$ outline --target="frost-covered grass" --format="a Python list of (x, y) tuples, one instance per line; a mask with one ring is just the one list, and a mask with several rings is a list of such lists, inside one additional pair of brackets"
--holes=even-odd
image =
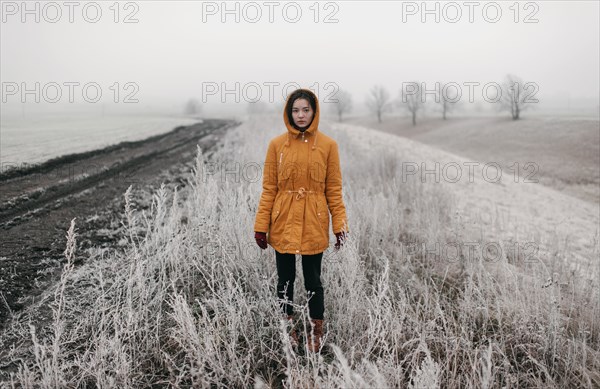
[[(522, 265), (518, 258), (505, 257), (492, 263), (476, 255), (456, 262), (434, 257), (427, 249), (436, 243), (455, 244), (472, 239), (456, 211), (459, 201), (448, 187), (418, 180), (398, 181), (395, 161), (407, 156), (392, 148), (384, 149), (343, 133), (344, 127), (322, 128), (339, 142), (343, 167), (344, 196), (351, 228), (350, 239), (340, 252), (326, 251), (323, 264), (325, 295), (326, 346), (320, 355), (295, 354), (291, 351), (275, 298), (276, 270), (273, 250), (262, 251), (254, 244), (252, 227), (260, 193), (262, 176), (252, 171), (263, 162), (268, 140), (283, 130), (278, 117), (251, 118), (227, 135), (223, 147), (207, 162), (199, 152), (189, 188), (181, 193), (160, 188), (155, 194), (150, 213), (139, 213), (128, 199), (125, 221), (130, 244), (125, 252), (93, 256), (84, 266), (74, 269), (67, 260), (62, 279), (38, 306), (12, 323), (7, 332), (17, 337), (15, 349), (2, 353), (2, 364), (16, 360), (18, 368), (7, 380), (8, 387), (148, 387), (153, 384), (176, 387), (266, 387), (332, 388), (398, 387), (427, 388), (598, 387), (600, 383), (600, 301), (596, 282), (547, 283), (542, 267)], [(298, 326), (305, 333), (307, 311), (301, 271), (298, 272), (295, 302), (299, 309)], [(50, 305), (53, 313), (48, 326), (34, 320), (42, 307)], [(75, 228), (69, 232), (68, 259), (77, 236)], [(215, 161), (228, 175), (207, 167)]]

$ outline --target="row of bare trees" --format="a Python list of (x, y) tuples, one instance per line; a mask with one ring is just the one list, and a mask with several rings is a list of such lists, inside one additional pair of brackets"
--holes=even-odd
[[(426, 100), (425, 92), (422, 88), (423, 83), (416, 81), (404, 84), (400, 92), (399, 100), (393, 101), (387, 89), (380, 85), (373, 86), (368, 95), (366, 102), (368, 108), (377, 118), (380, 124), (383, 120), (383, 114), (392, 110), (394, 105), (404, 108), (412, 117), (412, 124), (416, 126), (417, 114), (424, 109)], [(521, 112), (532, 107), (532, 103), (538, 102), (532, 92), (537, 92), (537, 86), (533, 83), (525, 83), (516, 75), (508, 74), (500, 86), (500, 95), (497, 102), (498, 111), (508, 111), (514, 121), (521, 117)], [(448, 114), (456, 108), (457, 96), (450, 96), (446, 93), (439, 92), (449, 90), (450, 84), (438, 83), (439, 88), (436, 92), (435, 104), (439, 105), (442, 118), (446, 120)]]
[[(405, 88), (401, 89), (399, 100), (394, 102), (391, 98), (389, 92), (382, 85), (376, 85), (371, 89), (366, 101), (368, 109), (376, 115), (379, 123), (383, 122), (383, 114), (392, 110), (394, 105), (404, 108), (411, 116), (413, 125), (416, 125), (417, 114), (424, 109), (425, 103), (425, 96), (420, 83), (415, 81), (407, 84)], [(446, 120), (447, 114), (455, 108), (455, 103), (446, 94), (440, 93), (436, 103), (440, 105), (443, 119)], [(439, 89), (444, 89), (445, 85)]]
[[(465, 98), (457, 93), (451, 95), (447, 92), (452, 89), (454, 83), (437, 83), (435, 91), (423, 90), (424, 83), (413, 81), (404, 84), (397, 99), (392, 99), (390, 94), (383, 85), (375, 85), (369, 92), (366, 99), (366, 104), (370, 112), (375, 115), (380, 124), (383, 120), (384, 114), (388, 113), (397, 107), (409, 113), (412, 119), (412, 124), (416, 126), (418, 117), (425, 108), (427, 94), (435, 93), (435, 103), (438, 107), (443, 119), (447, 119), (449, 113), (455, 110), (460, 99)], [(518, 120), (521, 116), (521, 112), (526, 109), (532, 107), (532, 102), (537, 102), (529, 89), (537, 87), (532, 83), (525, 83), (517, 76), (509, 74), (500, 85), (500, 96), (497, 102), (497, 110), (509, 112), (513, 120)], [(353, 97), (348, 91), (340, 89), (334, 95), (335, 102), (331, 106), (332, 112), (336, 114), (340, 123), (353, 109)], [(188, 99), (183, 111), (187, 115), (197, 115), (202, 111), (202, 107), (196, 98)], [(248, 113), (252, 114), (266, 112), (270, 109), (267, 104), (261, 101), (248, 104)]]

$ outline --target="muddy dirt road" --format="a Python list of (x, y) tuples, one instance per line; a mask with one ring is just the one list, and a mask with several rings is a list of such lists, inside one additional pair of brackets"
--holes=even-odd
[(99, 150), (60, 157), (24, 171), (6, 171), (0, 175), (0, 330), (12, 315), (34, 301), (46, 287), (56, 280), (65, 261), (63, 253), (66, 243), (65, 235), (72, 219), (76, 218), (78, 237), (76, 265), (86, 259), (86, 250), (92, 247), (112, 247), (122, 238), (117, 233), (124, 210), (124, 193), (131, 184), (134, 189), (151, 186), (158, 187), (167, 176), (171, 180), (179, 180), (178, 186), (185, 186), (185, 180), (178, 178), (183, 176), (196, 155), (197, 144), (201, 147), (204, 154), (208, 155), (226, 131), (240, 124), (231, 120), (209, 119), (190, 126), (180, 126), (170, 132), (134, 142), (125, 142)]

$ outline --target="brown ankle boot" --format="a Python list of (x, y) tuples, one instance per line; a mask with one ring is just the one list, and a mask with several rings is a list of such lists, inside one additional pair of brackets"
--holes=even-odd
[(290, 337), (290, 341), (293, 348), (295, 348), (298, 346), (299, 342), (297, 333), (295, 329), (294, 319), (294, 315), (287, 315), (286, 318), (290, 324), (291, 328), (289, 335)]
[(319, 352), (321, 345), (321, 341), (323, 333), (323, 320), (313, 319), (311, 322), (311, 329), (312, 333), (308, 336), (308, 350), (315, 353)]

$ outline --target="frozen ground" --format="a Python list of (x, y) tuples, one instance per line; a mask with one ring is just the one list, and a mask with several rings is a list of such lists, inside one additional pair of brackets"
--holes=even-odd
[(1, 248), (0, 265), (0, 329), (9, 316), (6, 312), (18, 312), (54, 281), (52, 277), (60, 268), (60, 260), (63, 256), (65, 231), (71, 219), (77, 218), (81, 236), (78, 252), (83, 253), (80, 261), (85, 261), (85, 251), (90, 247), (113, 245), (119, 240), (113, 241), (118, 234), (118, 216), (123, 212), (123, 194), (130, 185), (135, 190), (149, 186), (159, 187), (161, 182), (171, 183), (184, 187), (186, 182), (180, 178), (191, 168), (198, 146), (206, 152), (213, 149), (214, 145), (233, 124), (229, 121), (208, 119), (201, 123), (183, 127), (139, 141), (109, 147), (67, 158), (57, 158), (53, 163), (36, 170), (24, 171), (11, 177), (1, 177), (0, 210)]
[(201, 120), (183, 117), (140, 115), (118, 115), (104, 116), (88, 114), (48, 115), (18, 116), (2, 117), (0, 130), (1, 134), (0, 153), (0, 161), (3, 171), (14, 165), (21, 167), (26, 164), (33, 164), (42, 162), (61, 155), (83, 152), (98, 149), (124, 141), (131, 141), (144, 139), (154, 135), (165, 133), (180, 125), (188, 125), (201, 122)]
[(386, 117), (381, 124), (369, 117), (353, 119), (349, 122), (411, 139), (481, 162), (496, 162), (505, 168), (508, 174), (518, 173), (523, 176), (529, 176), (538, 180), (543, 184), (565, 193), (597, 204), (600, 203), (600, 122), (597, 117), (540, 116), (532, 117), (525, 115), (520, 121), (514, 121), (507, 117), (457, 117), (450, 115), (446, 121), (436, 117), (419, 118), (415, 127), (409, 117)]
[[(530, 262), (547, 267), (544, 271), (551, 279), (556, 271), (561, 275), (566, 268), (571, 273), (596, 278), (600, 270), (599, 247), (600, 209), (598, 204), (583, 200), (538, 183), (525, 182), (523, 177), (517, 177), (517, 183), (512, 172), (504, 171), (498, 181), (494, 182), (495, 173), (492, 167), (485, 176), (482, 169), (485, 165), (474, 166), (473, 175), (469, 179), (467, 162), (474, 162), (473, 158), (463, 157), (420, 142), (360, 126), (335, 123), (327, 123), (322, 126), (324, 132), (328, 126), (343, 135), (350, 142), (361, 145), (367, 151), (375, 154), (377, 149), (392, 148), (398, 152), (399, 158), (395, 162), (398, 181), (413, 179), (444, 186), (457, 198), (456, 210), (458, 217), (462, 218), (470, 228), (465, 237), (471, 241), (503, 244), (516, 241), (531, 244), (521, 254), (529, 258)], [(435, 162), (439, 163), (439, 184), (433, 174), (423, 175), (424, 168), (435, 171)], [(462, 175), (456, 183), (455, 178), (456, 165), (462, 169)], [(417, 168), (415, 175), (408, 173), (416, 164)], [(568, 257), (554, 254), (569, 253)], [(536, 145), (532, 143), (531, 148), (536, 150)]]
[[(105, 381), (120, 387), (170, 382), (210, 386), (211, 381), (238, 388), (254, 381), (274, 388), (289, 375), (292, 388), (317, 379), (317, 387), (407, 387), (413, 376), (442, 377), (449, 387), (490, 386), (479, 371), (493, 371), (494, 386), (527, 387), (598, 387), (598, 327), (597, 323), (598, 223), (595, 205), (536, 183), (515, 182), (509, 174), (496, 184), (483, 178), (480, 167), (453, 183), (448, 169), (437, 182), (431, 174), (422, 179), (420, 172), (403, 177), (404, 167), (425, 164), (435, 174), (434, 164), (464, 166), (468, 159), (416, 141), (367, 128), (323, 121), (320, 129), (338, 141), (344, 177), (344, 197), (354, 236), (337, 255), (326, 251), (323, 278), (327, 286), (327, 345), (318, 361), (292, 352), (284, 354), (287, 329), (278, 326), (272, 277), (276, 274), (273, 251), (258, 252), (251, 232), (262, 181), (232, 174), (231, 162), (243, 169), (263, 162), (269, 139), (286, 131), (279, 116), (250, 118), (224, 136), (209, 160), (225, 168), (226, 176), (196, 172), (188, 198), (162, 191), (131, 200), (137, 210), (119, 231), (136, 243), (122, 253), (113, 246), (120, 235), (111, 233), (110, 218), (81, 217), (90, 211), (75, 210), (80, 231), (96, 231), (88, 251), (79, 259), (75, 273), (65, 266), (64, 278), (41, 294), (41, 298), (20, 311), (0, 334), (0, 360), (0, 379), (8, 384), (11, 373), (23, 372), (16, 382), (38, 382), (49, 369), (68, 386)], [(539, 246), (538, 252), (526, 251), (526, 262), (502, 258), (494, 263), (481, 260), (444, 263), (418, 252), (415, 256), (397, 250), (403, 243), (480, 243), (508, 243), (512, 240), (523, 244), (531, 241)], [(159, 142), (144, 145), (148, 151), (167, 147), (169, 158), (146, 158), (169, 175), (173, 184), (182, 183), (176, 172), (189, 171), (190, 165), (174, 172), (173, 163), (180, 163), (182, 151)], [(49, 321), (56, 295), (65, 296), (65, 315)], [(107, 200), (102, 191), (115, 186), (112, 181), (98, 186), (92, 201), (103, 206)], [(159, 175), (146, 162), (139, 164), (146, 170), (135, 175), (143, 183)], [(187, 139), (172, 139), (172, 145), (195, 146)], [(52, 335), (62, 330), (57, 347), (52, 349)], [(45, 353), (41, 363), (34, 353), (35, 349)], [(428, 366), (421, 363), (424, 354), (432, 360)], [(38, 343), (30, 331), (45, 337)], [(122, 376), (106, 376), (121, 368)], [(72, 200), (62, 209), (73, 210)], [(65, 246), (64, 240), (57, 243), (57, 251)], [(99, 243), (103, 251), (90, 250)], [(55, 232), (64, 236), (64, 225)], [(133, 338), (145, 341), (121, 342)]]

